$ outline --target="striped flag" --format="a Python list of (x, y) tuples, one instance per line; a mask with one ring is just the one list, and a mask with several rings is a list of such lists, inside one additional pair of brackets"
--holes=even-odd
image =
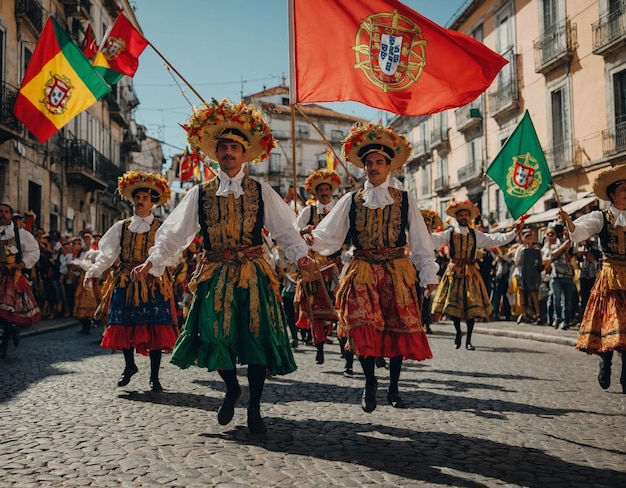
[(132, 24), (124, 14), (120, 13), (113, 26), (105, 37), (93, 63), (94, 67), (111, 86), (116, 83), (125, 75), (132, 77), (137, 72), (139, 61), (139, 57), (149, 43)]
[(49, 17), (36, 46), (22, 82), (13, 110), (15, 115), (42, 144), (77, 115), (88, 108), (111, 90), (93, 68), (83, 53), (53, 17)]

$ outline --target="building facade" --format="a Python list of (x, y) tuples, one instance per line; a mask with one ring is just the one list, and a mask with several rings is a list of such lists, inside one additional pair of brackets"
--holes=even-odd
[(0, 5), (0, 201), (8, 202), (18, 211), (32, 210), (37, 215), (36, 226), (75, 235), (86, 227), (102, 233), (119, 218), (130, 214), (131, 209), (127, 202), (122, 201), (116, 191), (118, 177), (127, 170), (138, 168), (161, 171), (163, 160), (160, 144), (149, 143), (145, 135), (145, 128), (135, 123), (132, 110), (139, 104), (131, 78), (125, 77), (117, 84), (111, 87), (111, 93), (72, 120), (42, 145), (12, 114), (13, 106), (21, 82), (43, 28), (49, 16), (53, 16), (80, 47), (89, 24), (92, 28), (97, 40), (101, 41), (107, 28), (112, 25), (117, 16), (118, 2), (111, 0), (3, 0)]
[[(392, 123), (406, 132), (413, 145), (413, 155), (405, 170), (405, 187), (413, 192), (423, 208), (430, 208), (443, 214), (449, 199), (469, 199), (479, 206), (485, 219), (502, 226), (513, 223), (499, 187), (484, 172), (528, 109), (548, 162), (560, 201), (573, 213), (592, 203), (591, 185), (598, 172), (610, 166), (626, 162), (626, 6), (624, 0), (472, 0), (449, 27), (482, 41), (509, 61), (486, 92), (468, 106), (425, 117), (398, 117)], [(554, 218), (557, 201), (554, 191), (549, 189), (528, 213), (540, 220)]]

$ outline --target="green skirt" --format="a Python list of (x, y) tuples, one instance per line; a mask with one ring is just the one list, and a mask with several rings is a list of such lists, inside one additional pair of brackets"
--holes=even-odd
[(256, 272), (256, 285), (245, 288), (238, 286), (237, 279), (239, 272), (238, 268), (224, 265), (214, 272), (212, 278), (198, 284), (184, 327), (174, 347), (171, 362), (184, 369), (192, 365), (206, 368), (210, 371), (235, 368), (237, 364), (251, 364), (265, 366), (271, 374), (278, 375), (289, 374), (297, 369), (284, 324), (281, 305), (264, 272), (259, 266), (253, 265)]

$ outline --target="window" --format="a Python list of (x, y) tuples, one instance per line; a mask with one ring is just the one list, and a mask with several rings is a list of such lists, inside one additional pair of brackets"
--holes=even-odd
[(338, 143), (342, 141), (344, 137), (343, 132), (340, 130), (332, 130), (331, 135), (331, 142), (334, 143)]
[(513, 45), (513, 30), (512, 22), (511, 7), (509, 3), (495, 15), (496, 33), (496, 51), (501, 54), (509, 50)]
[(431, 194), (430, 168), (430, 164), (425, 164), (421, 169), (419, 173), (420, 183), (419, 190), (420, 188), (420, 197), (424, 198)]
[(309, 135), (309, 127), (310, 126), (306, 125), (297, 124), (296, 127), (297, 136), (305, 137)]
[(4, 31), (0, 29), (0, 81), (4, 81), (4, 61), (5, 41), (5, 33)]
[(570, 133), (569, 110), (569, 102), (565, 85), (554, 90), (550, 94), (550, 107), (551, 115), (550, 120), (552, 162), (555, 170), (562, 168), (569, 162)]
[(613, 79), (614, 85), (615, 122), (615, 136), (614, 149), (621, 151), (626, 147), (626, 70), (624, 70), (614, 75)]
[(280, 174), (282, 170), (281, 159), (281, 155), (279, 154), (270, 154), (270, 169), (269, 167), (270, 174)]

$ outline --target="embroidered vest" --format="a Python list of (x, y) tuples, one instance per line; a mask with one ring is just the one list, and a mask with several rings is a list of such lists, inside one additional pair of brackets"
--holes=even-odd
[(244, 193), (241, 197), (236, 199), (232, 194), (227, 197), (218, 197), (216, 193), (219, 187), (219, 181), (217, 177), (200, 185), (198, 206), (199, 212), (199, 220), (203, 237), (203, 245), (205, 250), (220, 252), (227, 250), (239, 249), (263, 244), (262, 235), (264, 208), (261, 192), (261, 184), (245, 175), (241, 183)]
[(14, 232), (14, 237), (0, 241), (0, 263), (5, 264), (13, 264), (21, 262), (21, 245), (19, 233), (19, 230), (13, 221), (12, 225)]
[(363, 189), (353, 193), (353, 199), (349, 213), (350, 223), (350, 229), (348, 234), (353, 245), (358, 249), (379, 249), (406, 246), (406, 231), (408, 219), (408, 200), (406, 192), (390, 187), (389, 192), (395, 203), (379, 209), (369, 209), (363, 205)]
[(598, 234), (602, 252), (606, 257), (620, 259), (626, 259), (626, 228), (615, 225), (615, 218), (609, 209), (603, 210), (604, 224), (602, 229)]
[(310, 214), (309, 219), (306, 225), (310, 225), (317, 226), (324, 216), (324, 214), (319, 214), (317, 211), (317, 207), (313, 205), (309, 206), (310, 210)]
[(468, 229), (468, 235), (463, 235), (456, 232), (452, 232), (449, 243), (450, 249), (450, 259), (474, 259), (476, 254), (476, 244), (475, 233), (473, 229)]
[(136, 233), (129, 230), (131, 219), (126, 219), (122, 227), (120, 243), (121, 246), (120, 259), (121, 264), (143, 263), (148, 256), (148, 250), (154, 245), (156, 232), (161, 224), (161, 220), (157, 217), (155, 217), (148, 232), (142, 233)]

